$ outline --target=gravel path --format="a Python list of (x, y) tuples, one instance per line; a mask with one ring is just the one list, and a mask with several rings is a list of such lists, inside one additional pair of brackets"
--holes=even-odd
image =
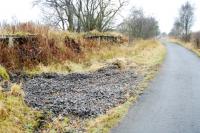
[(182, 47), (175, 44), (166, 43), (168, 53), (165, 61), (158, 76), (151, 85), (148, 91), (145, 92), (137, 103), (130, 109), (128, 114), (122, 122), (116, 128), (112, 129), (112, 133), (200, 133), (200, 58), (193, 53)]
[(76, 73), (67, 75), (51, 74), (43, 74), (30, 78), (24, 77), (24, 81), (23, 88), (26, 94), (25, 101), (33, 107), (53, 112), (53, 114), (57, 115), (61, 114), (62, 115), (66, 115), (70, 114), (77, 115), (80, 117), (87, 117), (96, 116), (104, 113), (109, 109), (116, 106), (121, 103), (124, 103), (127, 99), (128, 94), (134, 91), (135, 86), (137, 85), (141, 78), (132, 70), (119, 70), (115, 65), (110, 67), (101, 69), (93, 73), (81, 74)]

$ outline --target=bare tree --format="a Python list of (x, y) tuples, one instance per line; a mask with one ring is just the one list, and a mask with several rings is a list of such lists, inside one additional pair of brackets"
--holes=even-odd
[(79, 21), (78, 21), (81, 26), (83, 31), (90, 31), (95, 29), (99, 31), (104, 31), (108, 29), (109, 29), (110, 24), (116, 15), (125, 4), (126, 2), (123, 0), (117, 0), (119, 1), (113, 0), (81, 0), (83, 1), (78, 0), (77, 4), (74, 7), (75, 14)]
[(74, 31), (74, 13), (73, 4), (73, 0), (39, 0), (35, 1), (35, 4), (40, 5), (42, 7), (44, 15), (45, 21), (56, 26), (61, 27), (62, 30), (64, 30), (68, 29), (70, 31)]
[(143, 21), (142, 33), (142, 37), (146, 39), (149, 38), (155, 37), (159, 35), (160, 31), (159, 30), (158, 21), (153, 17), (146, 17)]
[(75, 16), (73, 6), (73, 0), (60, 0), (61, 2), (61, 7), (60, 5), (61, 11), (62, 9), (65, 13), (67, 19), (68, 25), (68, 30), (70, 31), (74, 31), (75, 28), (74, 23), (74, 14)]
[(184, 41), (189, 41), (190, 39), (191, 27), (192, 29), (194, 18), (194, 7), (188, 2), (186, 2), (186, 3), (182, 5), (180, 9), (178, 18), (175, 21), (172, 29), (170, 33), (171, 36), (173, 36), (186, 40)]
[[(84, 31), (90, 31), (95, 29), (99, 31), (104, 31), (108, 29), (109, 29), (110, 24), (113, 20), (113, 19), (120, 10), (125, 4), (125, 0), (117, 0), (119, 1), (113, 0), (37, 0), (36, 3), (40, 5), (44, 8), (48, 8), (47, 11), (47, 15), (54, 19), (51, 19), (51, 20), (55, 21), (54, 24), (60, 26), (64, 31), (66, 28), (70, 31), (74, 31), (76, 28), (76, 31), (80, 32), (81, 30)], [(48, 14), (48, 10), (53, 10), (53, 14)]]
[(177, 21), (175, 21), (172, 29), (170, 33), (169, 34), (170, 36), (174, 36), (180, 38), (182, 37), (183, 31), (182, 25), (178, 19), (175, 20)]
[(140, 9), (132, 8), (130, 16), (126, 19), (119, 25), (119, 30), (123, 33), (127, 34), (131, 40), (132, 39), (137, 38), (141, 38), (145, 39), (154, 37), (158, 35), (159, 34), (159, 30), (158, 23), (155, 19), (156, 18), (150, 17), (146, 17), (144, 14), (142, 9)]
[(188, 2), (185, 3), (185, 4), (181, 6), (180, 12), (179, 15), (180, 23), (183, 29), (183, 35), (185, 40), (188, 41), (189, 41), (189, 36), (192, 25), (193, 27), (194, 15), (194, 9), (192, 5)]

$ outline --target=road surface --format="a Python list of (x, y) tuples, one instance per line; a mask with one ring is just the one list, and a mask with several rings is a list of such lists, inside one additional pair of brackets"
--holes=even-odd
[(163, 65), (162, 66), (159, 74), (155, 80), (151, 84), (148, 90), (143, 94), (139, 100), (129, 111), (127, 115), (118, 126), (117, 126), (110, 131), (113, 133), (200, 133), (200, 58), (191, 52), (184, 48), (178, 45), (170, 43), (166, 43), (167, 55)]

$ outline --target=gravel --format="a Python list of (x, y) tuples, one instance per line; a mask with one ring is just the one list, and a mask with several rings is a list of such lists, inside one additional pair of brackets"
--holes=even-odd
[[(23, 79), (23, 88), (26, 94), (25, 99), (26, 103), (31, 106), (35, 108), (41, 109), (47, 111), (49, 111), (56, 115), (67, 115), (72, 114), (81, 117), (93, 117), (106, 112), (107, 110), (127, 101), (128, 94), (133, 92), (141, 77), (136, 74), (133, 70), (120, 70), (115, 66), (109, 66), (111, 67), (104, 68), (92, 73), (87, 73), (83, 74), (75, 73), (66, 75), (51, 73), (48, 74), (46, 73), (29, 78), (28, 76), (21, 76)], [(16, 75), (11, 79), (16, 82), (18, 81)]]

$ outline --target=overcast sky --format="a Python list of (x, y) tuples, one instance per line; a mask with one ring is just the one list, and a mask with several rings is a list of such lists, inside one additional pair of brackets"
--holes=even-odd
[[(129, 14), (129, 9), (133, 6), (140, 8), (143, 8), (146, 15), (154, 16), (159, 22), (160, 28), (162, 32), (169, 32), (173, 26), (174, 20), (178, 14), (178, 11), (181, 5), (187, 1), (191, 2), (194, 5), (195, 9), (195, 22), (193, 27), (193, 31), (197, 31), (200, 30), (200, 1), (198, 0), (129, 0), (129, 2), (128, 6), (124, 9), (123, 10), (121, 14), (124, 18), (125, 17)], [(0, 21), (6, 21), (10, 22), (13, 18), (17, 18), (19, 20), (24, 22), (32, 20), (33, 21), (38, 21), (41, 19), (41, 15), (40, 11), (37, 7), (33, 7), (32, 4), (32, 0), (0, 0)]]

